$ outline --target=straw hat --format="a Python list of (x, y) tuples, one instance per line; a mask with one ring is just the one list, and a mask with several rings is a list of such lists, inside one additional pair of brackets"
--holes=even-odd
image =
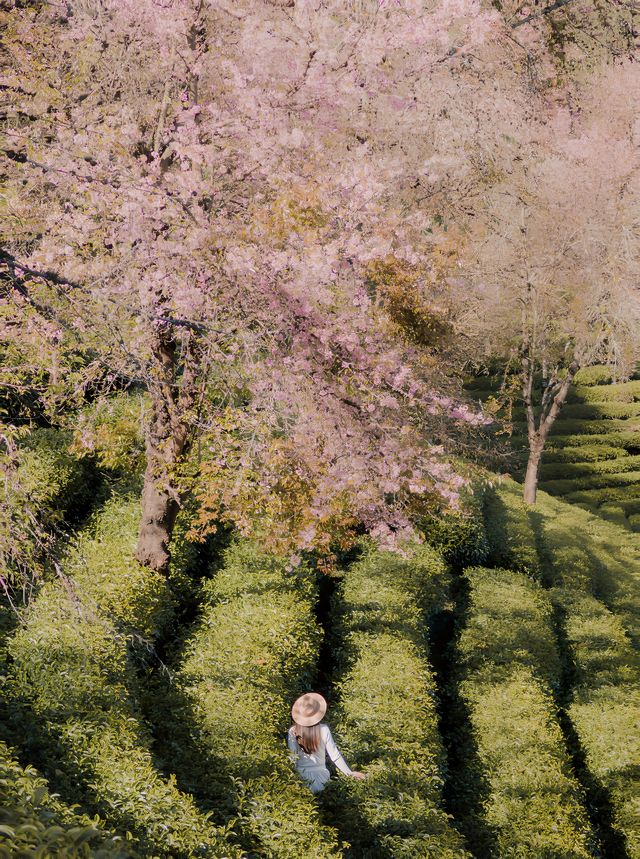
[(312, 726), (320, 722), (326, 713), (327, 707), (327, 703), (323, 696), (317, 693), (311, 692), (301, 695), (295, 702), (292, 707), (292, 717), (295, 723), (302, 726)]

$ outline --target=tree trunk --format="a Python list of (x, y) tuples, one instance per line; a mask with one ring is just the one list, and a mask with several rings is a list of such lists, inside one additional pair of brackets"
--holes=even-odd
[(192, 442), (192, 431), (204, 394), (206, 383), (200, 338), (195, 331), (179, 346), (173, 329), (167, 324), (156, 326), (153, 343), (154, 371), (150, 376), (148, 388), (151, 398), (150, 416), (146, 432), (146, 449), (147, 459), (142, 496), (142, 514), (135, 558), (142, 564), (165, 575), (169, 574), (170, 554), (169, 548), (176, 519), (180, 506), (180, 488), (177, 477), (180, 465), (184, 463)]
[(179, 507), (179, 496), (173, 484), (173, 475), (187, 447), (187, 435), (185, 426), (176, 414), (176, 368), (177, 346), (173, 331), (167, 326), (157, 326), (153, 352), (156, 371), (149, 386), (151, 398), (150, 415), (146, 433), (146, 449), (147, 459), (142, 496), (142, 514), (135, 558), (143, 565), (159, 572), (166, 576), (169, 572), (170, 554), (169, 547)]
[(523, 496), (526, 504), (535, 504), (539, 478), (539, 472), (543, 449), (545, 442), (541, 439), (529, 446), (529, 454), (524, 484), (524, 489)]
[(533, 377), (531, 365), (525, 364), (526, 369), (530, 371), (526, 379), (523, 396), (527, 411), (527, 415), (529, 446), (529, 454), (523, 490), (523, 497), (526, 504), (535, 504), (539, 479), (539, 472), (543, 450), (550, 431), (564, 404), (575, 375), (579, 368), (579, 364), (575, 359), (569, 367), (566, 375), (562, 382), (548, 387), (544, 391), (542, 401), (542, 412), (536, 429), (532, 400), (532, 391)]
[(170, 555), (169, 548), (175, 522), (179, 508), (178, 502), (159, 483), (153, 469), (147, 466), (142, 496), (142, 513), (136, 557), (141, 564), (159, 572), (166, 576), (169, 572)]

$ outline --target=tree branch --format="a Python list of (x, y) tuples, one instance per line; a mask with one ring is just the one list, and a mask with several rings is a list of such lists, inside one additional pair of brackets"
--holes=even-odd
[[(32, 303), (19, 272), (26, 275), (40, 279), (55, 286), (67, 286), (87, 294), (91, 294), (91, 290), (82, 284), (51, 270), (41, 271), (21, 263), (11, 254), (4, 249), (0, 249), (0, 265), (5, 264), (9, 270), (13, 287)], [(164, 314), (150, 317), (151, 321), (163, 322), (173, 326), (201, 333), (211, 330), (207, 325)], [(38, 309), (44, 306), (40, 305)]]
[(512, 30), (529, 23), (533, 20), (546, 15), (575, 1), (573, 0), (557, 0), (546, 8), (531, 14), (525, 18), (518, 21), (511, 25)]

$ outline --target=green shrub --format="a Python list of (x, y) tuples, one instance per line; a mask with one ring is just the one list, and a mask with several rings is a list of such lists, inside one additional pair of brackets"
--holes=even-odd
[(590, 386), (595, 385), (608, 385), (614, 380), (614, 373), (611, 367), (600, 365), (593, 366), (581, 368), (575, 375), (574, 380), (576, 385)]
[(489, 826), (495, 842), (494, 856), (538, 859), (592, 856), (592, 835), (584, 807), (584, 795), (575, 780), (556, 718), (551, 686), (558, 684), (560, 667), (551, 625), (552, 607), (541, 588), (524, 575), (510, 571), (476, 568), (465, 572), (470, 588), (467, 625), (462, 629), (457, 644), (459, 693), (468, 711), (477, 758), (488, 782), (487, 797), (483, 802), (484, 820), (466, 820), (466, 829), (474, 840), (482, 838), (482, 828)]
[(569, 420), (591, 420), (614, 419), (624, 419), (637, 418), (640, 414), (640, 402), (629, 403), (609, 402), (602, 403), (568, 403), (564, 405), (558, 418), (558, 422)]
[(545, 450), (543, 456), (543, 466), (552, 464), (575, 463), (593, 463), (601, 461), (613, 460), (628, 456), (628, 452), (625, 448), (604, 444), (586, 444), (579, 446), (556, 447), (552, 446)]
[(553, 495), (567, 495), (577, 492), (637, 485), (640, 480), (640, 471), (631, 471), (623, 473), (608, 473), (594, 474), (586, 477), (562, 480), (546, 480), (541, 483), (541, 488)]
[(145, 409), (149, 408), (146, 395), (139, 393), (134, 394), (126, 392), (117, 394), (105, 399), (99, 399), (87, 406), (79, 416), (73, 438), (72, 450), (79, 456), (92, 456), (105, 468), (124, 472), (130, 474), (141, 474), (147, 462), (142, 427)]
[(202, 619), (187, 647), (184, 660), (177, 673), (177, 682), (191, 708), (192, 728), (198, 747), (211, 765), (209, 803), (225, 802), (234, 809), (249, 846), (261, 856), (296, 859), (303, 856), (330, 857), (341, 855), (334, 831), (321, 825), (313, 796), (290, 766), (285, 741), (292, 701), (312, 684), (321, 634), (313, 613), (316, 590), (314, 575), (304, 563), (293, 568), (284, 561), (261, 553), (250, 543), (238, 542), (225, 552), (225, 565), (205, 587)]
[(640, 617), (640, 548), (633, 533), (575, 506), (556, 501), (541, 492), (535, 513), (543, 533), (543, 561), (546, 580), (551, 584), (597, 597), (619, 615), (630, 636), (637, 637)]
[(628, 521), (632, 529), (636, 532), (640, 532), (640, 513), (633, 513), (628, 516)]
[(597, 514), (609, 521), (613, 522), (623, 528), (628, 528), (629, 524), (623, 507), (616, 503), (609, 503), (603, 505), (597, 509)]
[(171, 618), (172, 606), (165, 580), (158, 574), (142, 568), (132, 560), (139, 516), (139, 500), (116, 493), (72, 547), (63, 566), (67, 578), (47, 583), (26, 612), (23, 624), (9, 644), (13, 664), (8, 686), (16, 707), (27, 707), (43, 736), (38, 750), (65, 796), (81, 803), (120, 831), (131, 831), (142, 855), (181, 857), (205, 855), (223, 857), (239, 855), (224, 835), (200, 813), (190, 797), (180, 792), (172, 779), (163, 779), (156, 770), (150, 749), (151, 737), (139, 714), (136, 698), (136, 674), (131, 655)]
[(534, 577), (538, 575), (539, 565), (535, 534), (529, 516), (529, 511), (523, 500), (521, 487), (513, 481), (505, 481), (485, 491), (484, 507), (485, 529), (489, 546), (489, 560), (496, 566), (507, 567), (528, 573)]
[(470, 391), (476, 392), (478, 390), (490, 390), (494, 392), (499, 388), (502, 380), (500, 376), (481, 375), (472, 378), (465, 382), (465, 388)]
[[(550, 432), (550, 438), (555, 441), (555, 436), (578, 435), (604, 435), (609, 436), (610, 443), (614, 443), (611, 434), (621, 432), (640, 434), (640, 420), (633, 418), (627, 420), (612, 418), (596, 420), (558, 419), (552, 426)], [(514, 421), (514, 431), (523, 434), (527, 431), (524, 422)]]
[(597, 402), (635, 402), (640, 401), (640, 380), (634, 380), (626, 382), (608, 385), (589, 386), (583, 385), (577, 385), (570, 390), (567, 400), (569, 402), (584, 402), (588, 403)]
[(499, 568), (490, 569), (477, 567), (465, 570), (465, 577), (470, 585), (470, 593), (467, 622), (461, 632), (458, 648), (459, 660), (457, 666), (463, 676), (484, 671), (490, 672), (493, 679), (509, 673), (515, 664), (526, 666), (542, 677), (550, 687), (557, 687), (561, 669), (552, 628), (552, 608), (547, 596), (538, 584), (525, 574)]
[(581, 447), (596, 448), (600, 446), (615, 446), (635, 453), (640, 447), (640, 431), (629, 431), (619, 431), (598, 435), (565, 435), (561, 434), (553, 436), (547, 443), (545, 450), (547, 452), (560, 450), (569, 447)]
[(31, 767), (22, 767), (15, 759), (11, 750), (4, 742), (0, 741), (0, 856), (61, 856), (77, 859), (92, 857), (99, 859), (123, 859), (134, 854), (123, 841), (105, 832), (99, 819), (92, 819), (77, 813), (76, 809), (64, 805), (56, 796), (51, 794), (47, 782)]
[(366, 770), (367, 780), (337, 779), (323, 793), (323, 803), (352, 846), (347, 855), (357, 857), (380, 855), (420, 859), (450, 859), (468, 856), (459, 834), (454, 830), (442, 808), (444, 755), (437, 724), (435, 679), (428, 663), (425, 636), (425, 617), (443, 605), (447, 595), (448, 576), (441, 558), (426, 545), (408, 560), (370, 548), (362, 559), (348, 568), (332, 606), (335, 625), (334, 650), (338, 653), (337, 686), (339, 705), (331, 711), (339, 741), (351, 766)]
[[(611, 402), (597, 403), (566, 403), (562, 408), (555, 425), (564, 425), (569, 421), (608, 421), (613, 419), (624, 420), (638, 418), (640, 414), (640, 402), (627, 403)], [(526, 420), (526, 413), (523, 407), (513, 407), (512, 420), (519, 425)], [(534, 414), (538, 417), (540, 413), (540, 406), (534, 406)]]
[(636, 497), (637, 490), (627, 487), (613, 487), (609, 486), (602, 489), (590, 490), (581, 490), (565, 494), (563, 499), (574, 504), (581, 505), (596, 510), (603, 504), (610, 503), (619, 503), (627, 509), (628, 505), (640, 500)]
[(440, 552), (448, 563), (458, 566), (465, 566), (482, 563), (486, 559), (489, 548), (485, 532), (483, 512), (483, 503), (484, 487), (476, 486), (473, 492), (465, 495), (461, 511), (444, 515), (440, 518), (428, 520), (423, 518), (415, 524), (423, 532), (428, 543)]
[(562, 609), (565, 619), (565, 632), (571, 655), (573, 674), (572, 698), (568, 712), (583, 751), (588, 770), (597, 781), (602, 794), (599, 800), (611, 805), (613, 828), (624, 835), (627, 853), (630, 859), (640, 858), (640, 772), (638, 765), (640, 758), (640, 688), (638, 684), (640, 658), (630, 645), (620, 621), (593, 597), (562, 589), (552, 590), (552, 598)]
[(20, 584), (26, 579), (32, 580), (42, 573), (43, 558), (42, 545), (51, 539), (55, 531), (66, 518), (78, 518), (89, 508), (96, 488), (97, 476), (90, 463), (77, 460), (68, 451), (70, 434), (52, 429), (36, 429), (23, 439), (17, 450), (18, 464), (15, 474), (4, 479), (0, 499), (0, 566), (7, 578)]
[(638, 472), (640, 468), (640, 455), (633, 456), (627, 455), (620, 459), (591, 462), (557, 463), (542, 463), (540, 474), (542, 481), (558, 480), (599, 475), (611, 475), (634, 471)]

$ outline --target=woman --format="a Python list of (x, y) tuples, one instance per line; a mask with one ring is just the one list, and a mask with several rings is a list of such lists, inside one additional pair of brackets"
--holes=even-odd
[(321, 721), (326, 712), (327, 704), (323, 696), (317, 693), (306, 693), (296, 700), (292, 708), (293, 723), (288, 733), (288, 746), (294, 763), (298, 772), (314, 794), (320, 792), (326, 785), (330, 778), (330, 773), (326, 765), (326, 754), (340, 771), (359, 780), (365, 778), (364, 774), (350, 769), (338, 749), (332, 737), (329, 727)]

